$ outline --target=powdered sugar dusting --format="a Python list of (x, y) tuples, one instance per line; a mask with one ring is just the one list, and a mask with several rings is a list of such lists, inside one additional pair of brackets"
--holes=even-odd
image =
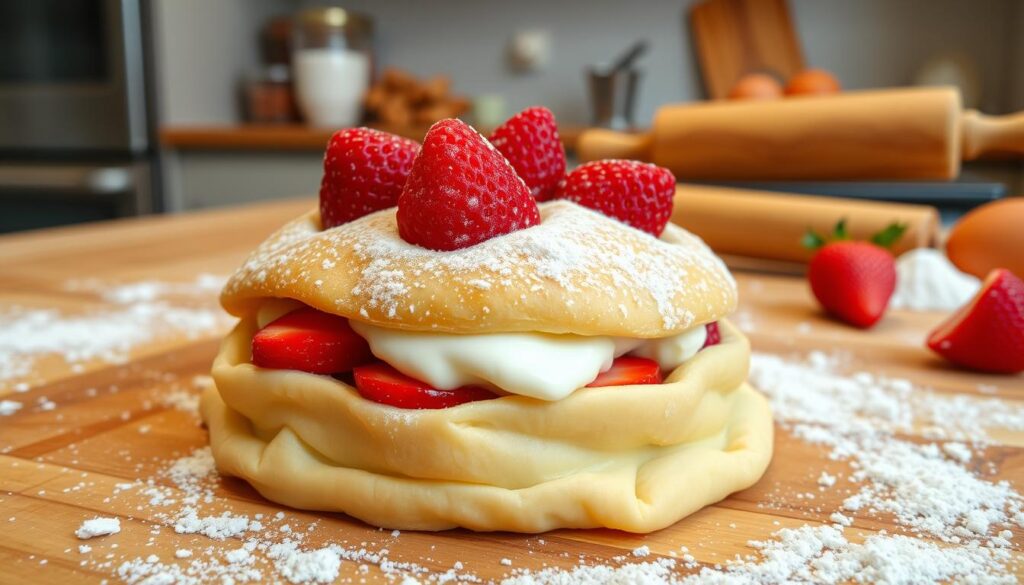
[(94, 280), (80, 280), (67, 283), (64, 288), (71, 291), (95, 293), (113, 306), (70, 315), (57, 309), (16, 306), (0, 306), (0, 367), (0, 390), (5, 382), (29, 375), (36, 360), (45, 355), (56, 355), (73, 367), (96, 360), (114, 363), (125, 363), (133, 349), (141, 345), (175, 337), (196, 338), (226, 329), (229, 324), (228, 316), (216, 305), (217, 293), (224, 279), (211, 275), (201, 275), (191, 282), (177, 283), (150, 281), (113, 285)]
[[(225, 292), (285, 296), (298, 284), (314, 289), (326, 288), (332, 274), (322, 268), (330, 261), (336, 281), (345, 285), (335, 293), (339, 311), (387, 320), (401, 319), (403, 324), (433, 321), (457, 310), (430, 293), (438, 288), (455, 290), (460, 302), (470, 298), (518, 298), (517, 303), (527, 304), (533, 295), (543, 295), (544, 306), (563, 306), (569, 326), (577, 318), (581, 334), (589, 331), (581, 322), (592, 320), (590, 315), (575, 316), (574, 305), (598, 299), (614, 309), (607, 318), (622, 326), (644, 327), (636, 307), (651, 307), (658, 320), (648, 325), (663, 334), (687, 328), (695, 321), (694, 309), (681, 300), (692, 294), (718, 296), (721, 304), (731, 308), (735, 303), (735, 283), (722, 262), (696, 237), (675, 226), (669, 226), (660, 240), (568, 201), (541, 203), (542, 224), (459, 250), (438, 253), (406, 243), (398, 235), (393, 209), (382, 211), (337, 228), (319, 232), (314, 215), (292, 222), (262, 245), (230, 280)], [(360, 261), (347, 265), (333, 262), (344, 255), (353, 255)], [(466, 318), (487, 320), (487, 313)], [(313, 285), (318, 279), (326, 283), (322, 288)], [(508, 303), (483, 303), (494, 307)]]
[[(750, 380), (768, 395), (777, 421), (799, 439), (828, 448), (830, 459), (848, 462), (854, 473), (842, 479), (856, 486), (836, 511), (819, 510), (833, 522), (781, 529), (765, 539), (747, 542), (756, 553), (716, 567), (700, 566), (688, 553), (680, 561), (670, 558), (618, 566), (583, 563), (572, 569), (523, 570), (504, 580), (502, 585), (662, 583), (675, 585), (813, 583), (837, 584), (850, 582), (906, 584), (941, 582), (1014, 583), (1017, 565), (1011, 549), (1012, 527), (1024, 527), (1023, 498), (1007, 481), (991, 481), (980, 471), (966, 466), (974, 449), (982, 449), (992, 441), (985, 429), (1002, 428), (1024, 431), (1024, 404), (962, 395), (947, 395), (916, 387), (910, 381), (862, 372), (844, 373), (841, 360), (816, 351), (802, 361), (790, 361), (774, 355), (753, 354)], [(902, 534), (879, 533), (864, 535), (850, 528), (858, 516), (889, 516), (895, 520)], [(822, 490), (837, 489), (837, 477), (822, 470), (816, 480)], [(901, 433), (924, 433), (937, 443), (918, 442), (903, 438)], [(695, 574), (681, 575), (678, 571), (700, 569)]]

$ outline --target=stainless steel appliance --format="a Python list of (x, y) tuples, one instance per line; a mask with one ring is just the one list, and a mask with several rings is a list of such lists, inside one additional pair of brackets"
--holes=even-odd
[(152, 212), (159, 209), (158, 182), (154, 138), (151, 27), (148, 0), (3, 0), (0, 4), (0, 232)]

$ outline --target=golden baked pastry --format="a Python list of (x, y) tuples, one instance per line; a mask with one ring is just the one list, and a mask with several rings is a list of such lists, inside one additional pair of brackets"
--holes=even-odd
[[(393, 207), (323, 231), (316, 211), (294, 220), (260, 246), (227, 284), (221, 302), (240, 322), (224, 341), (211, 372), (217, 384), (203, 395), (202, 410), (219, 470), (244, 479), (270, 500), (299, 508), (343, 512), (385, 528), (438, 530), (459, 526), (477, 530), (544, 531), (561, 527), (606, 527), (635, 532), (655, 531), (760, 479), (772, 452), (772, 423), (766, 400), (745, 383), (750, 349), (744, 336), (722, 319), (736, 306), (736, 287), (726, 268), (698, 238), (671, 224), (658, 239), (573, 203), (560, 201), (540, 204), (541, 224), (458, 250), (440, 253), (406, 244), (398, 235)], [(643, 340), (673, 339), (718, 321), (722, 341), (689, 355), (658, 384), (582, 388), (556, 400), (518, 395), (492, 383), (500, 398), (420, 411), (367, 401), (347, 379), (298, 371), (260, 368), (250, 361), (255, 332), (272, 319), (301, 304), (348, 319), (356, 331), (369, 337), (375, 355), (389, 349), (372, 333), (375, 327), (430, 339), (430, 335), (486, 340), (495, 335), (536, 335), (552, 345), (608, 339), (641, 351)], [(474, 370), (480, 384), (494, 381)], [(524, 378), (531, 364), (521, 363)]]
[(220, 300), (230, 314), (244, 318), (266, 298), (291, 298), (331, 314), (391, 328), (464, 334), (521, 331), (649, 338), (664, 337), (716, 319), (733, 311), (737, 301), (735, 284), (726, 267), (699, 238), (674, 225), (668, 225), (659, 240), (567, 200), (540, 204), (542, 224), (453, 252), (436, 252), (407, 243), (399, 237), (393, 210), (370, 215), (336, 228), (321, 231), (318, 216), (314, 211), (288, 224), (260, 246), (227, 284)]

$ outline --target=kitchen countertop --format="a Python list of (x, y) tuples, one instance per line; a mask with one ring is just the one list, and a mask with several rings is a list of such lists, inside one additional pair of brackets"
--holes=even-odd
[[(271, 150), (322, 151), (334, 131), (302, 125), (255, 125), (246, 124), (234, 126), (176, 126), (161, 128), (160, 141), (164, 147), (182, 150)], [(372, 127), (417, 140), (421, 140), (429, 126), (399, 128), (372, 124)], [(560, 135), (567, 149), (572, 149), (579, 136), (585, 128), (568, 126), (560, 128)]]
[[(192, 410), (168, 403), (168, 393), (197, 393), (224, 332), (219, 329), (194, 338), (168, 338), (135, 347), (125, 364), (92, 359), (76, 371), (58, 358), (38, 359), (19, 380), (0, 380), (0, 395), (26, 405), (0, 421), (0, 561), (6, 582), (59, 583), (110, 579), (122, 561), (156, 555), (165, 563), (187, 564), (175, 558), (176, 549), (231, 551), (241, 546), (239, 539), (213, 540), (201, 535), (176, 534), (159, 504), (117, 485), (152, 476), (156, 485), (174, 485), (160, 472), (169, 462), (207, 444), (207, 436)], [(646, 536), (607, 530), (559, 530), (544, 535), (476, 534), (459, 530), (435, 533), (381, 531), (339, 514), (322, 515), (286, 509), (266, 501), (240, 480), (218, 480), (209, 501), (198, 504), (204, 511), (261, 514), (268, 520), (283, 509), (292, 530), (305, 531), (310, 547), (338, 541), (372, 550), (387, 548), (391, 559), (415, 563), (441, 573), (460, 561), (464, 571), (492, 580), (520, 568), (573, 567), (581, 554), (591, 561), (626, 555), (644, 545), (650, 549), (643, 561), (673, 559), (685, 544), (696, 562), (686, 573), (755, 552), (747, 541), (768, 539), (779, 528), (826, 525), (850, 491), (843, 487), (852, 470), (846, 461), (830, 459), (828, 448), (798, 440), (788, 425), (776, 425), (775, 459), (761, 482), (666, 529)], [(312, 200), (295, 200), (174, 216), (154, 217), (0, 237), (4, 279), (0, 279), (0, 307), (48, 307), (72, 314), (118, 308), (93, 290), (67, 286), (69, 280), (86, 278), (121, 284), (146, 280), (192, 281), (201, 273), (226, 275), (241, 263), (251, 249), (282, 223), (313, 205)], [(903, 378), (947, 396), (964, 396), (967, 401), (990, 399), (992, 392), (1016, 408), (1024, 398), (1024, 378), (977, 375), (945, 367), (921, 346), (925, 333), (943, 317), (937, 314), (894, 311), (872, 332), (858, 331), (822, 317), (811, 301), (804, 282), (796, 277), (737, 272), (742, 304), (734, 321), (748, 333), (755, 351), (802, 356), (813, 350), (841, 351), (852, 366)], [(980, 449), (968, 466), (989, 479), (1024, 485), (1024, 434), (1004, 432), (998, 443)], [(854, 524), (846, 533), (852, 541), (878, 533), (902, 531), (890, 515), (847, 511)], [(73, 534), (85, 518), (119, 516), (121, 533), (81, 542)], [(342, 562), (340, 580), (381, 577), (380, 561)], [(834, 489), (819, 485), (822, 470), (842, 478)], [(1010, 557), (1020, 560), (1020, 529), (1014, 529)], [(913, 443), (927, 442), (924, 430), (906, 436)], [(20, 379), (29, 386), (23, 393), (12, 390)], [(213, 306), (215, 293), (210, 291), (205, 305)], [(80, 553), (78, 546), (87, 543), (93, 551)]]

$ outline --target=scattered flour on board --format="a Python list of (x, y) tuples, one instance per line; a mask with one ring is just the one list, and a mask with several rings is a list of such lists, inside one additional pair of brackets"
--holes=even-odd
[[(503, 581), (503, 585), (658, 583), (683, 585), (871, 582), (906, 585), (933, 582), (1014, 583), (1015, 562), (1011, 554), (1011, 527), (1024, 527), (1023, 498), (1008, 482), (988, 480), (977, 471), (965, 467), (973, 451), (992, 442), (985, 428), (1024, 430), (1024, 405), (985, 398), (942, 394), (913, 386), (909, 381), (863, 373), (842, 373), (842, 361), (817, 351), (802, 361), (788, 361), (775, 355), (753, 354), (750, 381), (768, 395), (777, 422), (800, 439), (829, 448), (829, 458), (848, 462), (854, 473), (848, 478), (856, 488), (830, 516), (833, 525), (810, 525), (779, 530), (763, 541), (747, 542), (756, 553), (716, 567), (702, 566), (696, 574), (682, 575), (678, 571), (698, 567), (688, 554), (683, 563), (670, 558), (618, 566), (582, 564), (572, 569), (520, 570)], [(856, 543), (847, 537), (856, 516), (892, 516), (904, 534), (876, 533)], [(936, 443), (913, 443), (899, 436), (913, 430), (923, 431)], [(833, 489), (838, 478), (823, 471), (817, 480), (822, 489)]]
[[(946, 394), (915, 387), (909, 381), (862, 372), (848, 373), (844, 360), (815, 351), (799, 361), (766, 354), (752, 355), (751, 382), (769, 396), (777, 423), (794, 437), (827, 450), (830, 459), (849, 465), (848, 474), (817, 470), (812, 478), (821, 490), (850, 488), (837, 510), (821, 510), (833, 523), (781, 529), (763, 540), (748, 542), (752, 554), (715, 566), (701, 565), (688, 552), (679, 559), (659, 557), (646, 545), (633, 550), (633, 562), (592, 559), (570, 569), (512, 570), (503, 581), (507, 585), (649, 583), (695, 585), (699, 583), (882, 582), (895, 584), (942, 581), (985, 583), (1012, 582), (1011, 529), (1024, 527), (1024, 499), (1008, 482), (991, 479), (994, 468), (971, 466), (977, 453), (994, 443), (985, 428), (1024, 430), (1024, 406), (987, 395)], [(387, 549), (308, 540), (317, 522), (302, 527), (297, 518), (243, 514), (220, 508), (213, 491), (220, 481), (208, 446), (169, 463), (155, 478), (117, 485), (113, 498), (124, 492), (144, 499), (158, 523), (180, 534), (209, 539), (209, 546), (196, 542), (163, 558), (155, 554), (114, 559), (87, 546), (81, 548), (84, 566), (112, 573), (129, 584), (232, 582), (328, 583), (336, 580), (345, 562), (376, 566), (387, 580), (399, 583), (481, 582), (458, 563), (442, 573), (411, 562), (390, 560)], [(121, 527), (116, 517), (86, 519), (76, 532), (80, 539), (115, 533)], [(892, 518), (898, 526), (896, 533), (860, 534), (853, 525), (859, 517)], [(114, 295), (133, 303), (150, 303), (159, 288), (149, 285)], [(165, 395), (163, 403), (194, 412), (195, 392)], [(0, 402), (0, 413), (16, 412), (21, 402)], [(192, 382), (202, 388), (210, 380), (203, 375)], [(910, 432), (926, 438), (923, 442), (905, 439)], [(151, 542), (160, 536), (156, 527)]]
[[(399, 581), (419, 575), (426, 575), (425, 580), (437, 582), (478, 582), (478, 578), (454, 567), (445, 572), (431, 574), (429, 570), (414, 563), (394, 561), (389, 558), (387, 549), (369, 550), (364, 543), (353, 548), (330, 542), (319, 546), (305, 544), (317, 525), (315, 521), (299, 528), (300, 521), (282, 512), (272, 515), (257, 514), (251, 515), (222, 511), (218, 514), (206, 514), (205, 507), (218, 505), (214, 491), (220, 481), (210, 447), (204, 447), (169, 463), (154, 478), (118, 485), (114, 495), (133, 494), (147, 500), (155, 519), (179, 533), (205, 537), (223, 546), (196, 546), (186, 549), (180, 548), (166, 558), (154, 555), (123, 558), (116, 562), (105, 559), (85, 561), (84, 566), (97, 570), (112, 570), (124, 583), (150, 585), (165, 583), (196, 585), (213, 582), (220, 583), (286, 582), (294, 584), (332, 583), (337, 579), (342, 563), (349, 562), (365, 565), (376, 565), (388, 580)], [(156, 530), (149, 543), (155, 543), (160, 531)], [(232, 544), (232, 539), (242, 542), (240, 546)]]
[(36, 359), (44, 355), (58, 355), (72, 366), (94, 360), (123, 363), (134, 347), (169, 337), (198, 337), (225, 330), (231, 321), (217, 304), (217, 291), (223, 282), (222, 278), (203, 274), (192, 283), (163, 283), (154, 281), (103, 286), (96, 281), (78, 281), (67, 284), (70, 290), (94, 292), (116, 306), (75, 314), (66, 314), (56, 309), (27, 307), (14, 305), (0, 305), (0, 328), (5, 332), (0, 338), (0, 383), (28, 375)]
[(65, 290), (76, 292), (87, 292), (99, 294), (104, 300), (120, 304), (129, 304), (143, 302), (151, 302), (169, 297), (196, 298), (208, 297), (216, 298), (227, 279), (223, 276), (204, 273), (197, 276), (194, 280), (184, 282), (144, 281), (115, 285), (96, 279), (85, 279), (68, 281), (64, 285)]
[[(945, 394), (914, 386), (907, 380), (848, 370), (845, 360), (816, 351), (797, 361), (763, 353), (752, 355), (751, 382), (769, 396), (777, 423), (794, 437), (826, 449), (830, 459), (848, 464), (850, 471), (816, 470), (810, 479), (821, 490), (845, 490), (839, 508), (819, 511), (833, 522), (780, 529), (762, 540), (749, 541), (750, 554), (713, 565), (702, 563), (684, 549), (679, 558), (666, 558), (646, 544), (614, 559), (589, 558), (569, 568), (510, 569), (501, 582), (506, 585), (660, 583), (673, 585), (878, 582), (897, 584), (933, 582), (1011, 583), (1017, 566), (1011, 554), (1012, 529), (1024, 525), (1024, 499), (1010, 484), (988, 478), (986, 469), (970, 468), (975, 453), (994, 443), (986, 428), (1024, 429), (1024, 406), (987, 395), (970, 396)], [(213, 492), (220, 481), (209, 446), (168, 463), (154, 478), (118, 485), (115, 494), (131, 494), (147, 501), (157, 522), (177, 532), (210, 539), (210, 547), (197, 542), (176, 552), (108, 560), (94, 551), (83, 558), (86, 567), (113, 573), (129, 584), (232, 582), (236, 583), (285, 582), (296, 584), (329, 583), (339, 578), (344, 563), (354, 563), (360, 576), (375, 565), (384, 579), (396, 583), (483, 582), (459, 562), (446, 571), (430, 570), (413, 562), (392, 560), (387, 549), (312, 539), (317, 522), (305, 524), (297, 516), (248, 514), (224, 508)], [(858, 518), (892, 518), (897, 524), (896, 532), (860, 533), (854, 525)], [(927, 437), (923, 442), (905, 439), (910, 432)], [(382, 530), (392, 545), (401, 534)]]
[(896, 260), (897, 286), (891, 300), (891, 307), (921, 311), (934, 310), (953, 310), (962, 306), (980, 289), (980, 282), (976, 277), (959, 271), (948, 259), (942, 251), (928, 248), (917, 248), (904, 253)]

